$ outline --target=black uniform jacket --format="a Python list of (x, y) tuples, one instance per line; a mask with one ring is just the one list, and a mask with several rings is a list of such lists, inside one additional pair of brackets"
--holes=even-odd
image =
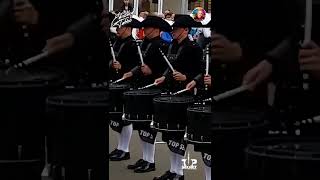
[(181, 82), (175, 81), (172, 75), (172, 71), (168, 68), (164, 74), (166, 78), (166, 83), (168, 86), (169, 90), (174, 91), (183, 90), (186, 86), (186, 84), (195, 79), (198, 74), (202, 71), (201, 68), (202, 51), (199, 45), (194, 42), (192, 42), (187, 38), (180, 43), (180, 44), (175, 41), (172, 43), (174, 43), (172, 49), (171, 54), (176, 54), (177, 56), (175, 60), (171, 63), (174, 69), (175, 70), (185, 75), (186, 75), (187, 80), (183, 82)]
[(154, 82), (156, 78), (157, 78), (161, 77), (162, 73), (166, 70), (167, 66), (167, 65), (161, 54), (159, 50), (159, 47), (165, 54), (167, 51), (167, 45), (160, 37), (156, 37), (152, 39), (144, 39), (144, 40), (141, 46), (141, 50), (144, 57), (144, 63), (149, 66), (149, 67), (152, 71), (152, 74), (148, 76), (144, 76), (141, 71), (141, 67), (137, 66), (131, 71), (134, 73), (135, 81), (136, 81), (138, 86), (141, 86), (150, 84)]
[[(111, 73), (110, 77), (112, 80), (116, 80), (122, 77), (124, 73), (126, 73), (139, 64), (139, 57), (137, 53), (137, 47), (133, 37), (129, 36), (128, 38), (122, 39), (118, 38), (114, 44), (113, 48), (115, 52), (116, 59), (121, 65), (121, 69), (117, 71), (116, 70), (112, 68), (110, 72)], [(111, 66), (113, 61), (111, 58), (110, 65)]]

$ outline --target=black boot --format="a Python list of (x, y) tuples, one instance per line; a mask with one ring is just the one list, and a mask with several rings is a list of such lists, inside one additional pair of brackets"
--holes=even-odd
[(135, 164), (129, 165), (126, 167), (129, 169), (135, 169), (141, 166), (142, 166), (142, 165), (145, 161), (143, 159), (139, 159)]
[(153, 180), (173, 180), (173, 178), (177, 175), (174, 173), (169, 172), (171, 171), (165, 171), (167, 172), (163, 175), (162, 176), (153, 178)]
[(184, 176), (183, 175), (179, 175), (177, 174), (171, 179), (174, 180), (184, 180)]
[(125, 152), (121, 150), (119, 150), (118, 153), (117, 153), (110, 157), (110, 161), (119, 161), (126, 160), (130, 159), (130, 154), (129, 152)]
[(135, 168), (134, 172), (137, 173), (144, 173), (148, 172), (155, 171), (155, 163), (150, 163), (146, 161), (144, 161), (144, 163), (139, 167)]
[(120, 150), (116, 149), (114, 150), (113, 151), (109, 153), (109, 157), (110, 157), (118, 153)]

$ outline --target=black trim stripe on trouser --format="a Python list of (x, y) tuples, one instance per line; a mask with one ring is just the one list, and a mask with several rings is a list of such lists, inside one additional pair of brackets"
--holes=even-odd
[(110, 119), (109, 117), (109, 125), (111, 128), (113, 130), (119, 133), (121, 133), (122, 130), (124, 126), (127, 126), (131, 124), (130, 122), (123, 121), (122, 118), (122, 112), (110, 112), (109, 115)]
[(145, 122), (147, 123), (139, 123), (139, 125), (135, 124), (133, 125), (136, 126), (136, 127), (139, 126), (137, 129), (139, 133), (140, 139), (145, 142), (152, 144), (154, 144), (156, 139), (157, 133), (158, 132), (150, 127), (150, 122)]
[(211, 156), (212, 158), (211, 154), (205, 153), (201, 153), (202, 155), (203, 160), (206, 166), (211, 167)]
[(187, 143), (184, 139), (184, 136), (185, 132), (164, 132), (163, 131), (162, 136), (163, 141), (167, 142), (168, 147), (171, 152), (184, 156), (187, 148)]

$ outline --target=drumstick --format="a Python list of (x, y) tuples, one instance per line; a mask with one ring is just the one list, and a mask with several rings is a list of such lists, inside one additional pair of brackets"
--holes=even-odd
[[(115, 54), (111, 40), (109, 40), (109, 43), (110, 47), (113, 60), (114, 63), (116, 60)], [(116, 69), (116, 73), (118, 73), (118, 69)]]
[(144, 62), (142, 54), (141, 49), (138, 43), (137, 42), (138, 55), (139, 53), (140, 60), (142, 65), (144, 65)]
[(114, 83), (112, 84), (118, 83), (126, 79), (127, 78), (122, 78), (117, 80), (111, 83)]
[(181, 90), (177, 92), (172, 94), (173, 95), (177, 95), (185, 92), (189, 90), (190, 89), (184, 89), (182, 90)]
[(223, 93), (217, 95), (212, 98), (210, 98), (204, 101), (216, 101), (216, 102), (224, 99), (227, 98), (231, 97), (240, 93), (244, 91), (249, 90), (247, 89), (251, 86), (249, 85), (245, 85), (241, 86), (232, 90), (227, 91)]
[(25, 60), (20, 63), (16, 64), (9, 68), (8, 69), (8, 70), (6, 71), (7, 75), (10, 70), (25, 66), (26, 66), (42, 59), (48, 56), (48, 52), (46, 51), (42, 53), (32, 57)]
[(141, 88), (137, 88), (140, 90), (149, 88), (157, 85), (157, 83), (152, 83), (154, 84), (150, 84)]
[(304, 36), (304, 40), (303, 44), (309, 43), (311, 41), (312, 27), (312, 8), (313, 10), (312, 3), (313, 5), (312, 0), (306, 0), (306, 5), (305, 22), (305, 27)]
[(25, 60), (20, 63), (14, 66), (18, 67), (22, 67), (24, 65), (28, 65), (44, 58), (48, 56), (48, 52), (46, 51), (42, 53), (27, 59), (28, 60)]
[(173, 67), (168, 59), (159, 47), (159, 50), (161, 54), (167, 63), (169, 67), (172, 71), (172, 72), (176, 72), (175, 71)]
[[(204, 75), (208, 76), (209, 74), (209, 57), (210, 59), (209, 55), (209, 52), (210, 48), (209, 50), (209, 45), (207, 45), (206, 50), (206, 74)], [(207, 92), (208, 88), (208, 85), (205, 85), (205, 89)]]

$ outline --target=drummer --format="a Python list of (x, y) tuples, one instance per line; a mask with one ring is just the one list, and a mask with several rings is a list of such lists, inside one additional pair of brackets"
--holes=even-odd
[[(111, 59), (110, 63), (110, 76), (109, 76), (111, 80), (116, 80), (121, 78), (125, 72), (127, 72), (137, 65), (139, 61), (139, 57), (137, 53), (137, 48), (134, 39), (132, 35), (132, 28), (140, 28), (140, 22), (135, 19), (133, 19), (131, 13), (119, 13), (112, 22), (111, 27), (116, 28), (117, 32), (117, 41), (113, 44), (113, 48), (115, 55), (115, 59)], [(109, 154), (110, 161), (117, 161), (126, 160), (130, 158), (129, 147), (131, 137), (133, 129), (132, 123), (126, 123), (122, 121), (121, 114), (117, 115), (119, 116), (113, 118), (112, 121), (116, 121), (118, 123), (110, 123), (110, 127), (117, 132), (121, 134), (118, 140), (118, 147)]]
[[(169, 24), (160, 17), (152, 16), (148, 16), (142, 23), (142, 27), (144, 27), (145, 37), (142, 43), (141, 48), (143, 59), (144, 64), (139, 65), (134, 68), (130, 71), (124, 74), (123, 78), (129, 78), (133, 79), (136, 83), (140, 87), (153, 83), (155, 78), (160, 76), (165, 70), (167, 66), (166, 65), (162, 58), (159, 48), (166, 53), (167, 46), (165, 42), (160, 38), (160, 32), (163, 31), (170, 32), (171, 28)], [(149, 123), (144, 124), (140, 123), (138, 128), (134, 128), (139, 130), (139, 135), (141, 139), (143, 155), (143, 159), (138, 160), (135, 164), (128, 165), (128, 169), (133, 169), (135, 173), (143, 173), (153, 171), (155, 170), (155, 162), (154, 158), (155, 154), (155, 140), (157, 132), (151, 128)], [(150, 134), (146, 137), (144, 135), (146, 134)]]
[[(175, 71), (171, 73), (171, 70), (167, 69), (163, 76), (157, 79), (156, 79), (155, 83), (160, 84), (164, 83), (168, 84), (170, 90), (175, 92), (184, 88), (187, 82), (189, 82), (197, 76), (200, 72), (200, 64), (202, 56), (202, 50), (199, 45), (189, 40), (188, 34), (192, 26), (193, 27), (200, 26), (188, 15), (183, 15), (177, 19), (173, 25), (173, 36), (174, 40), (173, 44), (169, 47), (168, 58), (170, 58), (172, 62), (172, 65)], [(182, 159), (184, 158), (186, 146), (186, 142), (184, 140), (184, 136), (185, 132), (169, 132), (162, 134), (163, 140), (167, 143), (169, 148), (171, 152), (171, 159), (170, 157), (171, 166), (170, 170), (169, 170), (162, 175), (153, 179), (157, 180), (174, 179), (183, 180), (184, 176), (182, 166)]]

